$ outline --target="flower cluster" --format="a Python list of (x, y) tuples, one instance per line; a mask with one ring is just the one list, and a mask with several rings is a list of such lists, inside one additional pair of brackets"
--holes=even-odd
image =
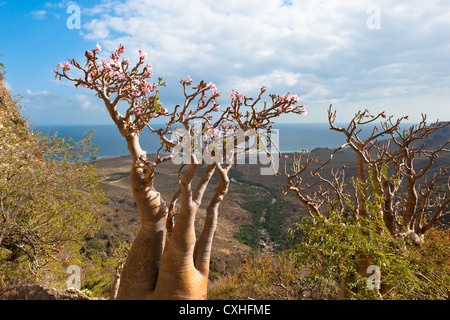
[[(95, 48), (84, 53), (87, 60), (86, 66), (82, 67), (74, 60), (67, 62), (58, 64), (55, 72), (57, 77), (65, 77), (76, 82), (75, 86), (87, 87), (91, 89), (98, 90), (104, 86), (108, 86), (108, 92), (117, 94), (119, 100), (126, 100), (132, 105), (130, 109), (137, 116), (142, 116), (150, 111), (152, 114), (155, 112), (160, 115), (168, 114), (168, 110), (161, 107), (159, 100), (157, 87), (161, 85), (165, 86), (165, 83), (161, 83), (162, 79), (160, 78), (159, 83), (152, 83), (148, 81), (153, 75), (152, 67), (151, 63), (146, 63), (147, 55), (139, 49), (139, 60), (135, 67), (130, 67), (130, 59), (120, 57), (125, 51), (124, 45), (119, 45), (111, 55), (109, 59), (99, 59), (98, 54), (103, 50), (98, 43)], [(72, 79), (65, 72), (71, 69), (71, 64), (84, 72), (84, 77), (79, 79)], [(156, 92), (153, 97), (150, 95)], [(61, 73), (59, 68), (63, 68)]]
[(71, 66), (69, 62), (67, 62), (61, 63), (63, 62), (59, 63), (56, 67), (56, 70), (52, 70), (56, 73), (60, 72), (59, 71), (59, 68), (63, 68), (63, 71), (66, 71), (71, 70)]
[(235, 92), (233, 88), (232, 91), (232, 92), (230, 96), (230, 99), (244, 99), (246, 98), (244, 94), (239, 94), (236, 90)]
[[(135, 66), (131, 66), (129, 58), (121, 58), (126, 49), (121, 45), (107, 58), (98, 57), (102, 49), (98, 43), (95, 48), (85, 52), (87, 63), (83, 67), (73, 59), (68, 62), (58, 64), (55, 72), (57, 77), (63, 77), (74, 82), (76, 86), (86, 87), (97, 92), (97, 96), (105, 101), (107, 107), (116, 123), (128, 132), (140, 131), (145, 127), (150, 127), (149, 123), (151, 119), (163, 116), (167, 117), (167, 128), (162, 131), (156, 131), (169, 151), (174, 146), (163, 138), (167, 134), (173, 131), (172, 126), (176, 124), (181, 124), (186, 128), (191, 127), (193, 122), (199, 121), (203, 122), (203, 129), (210, 131), (210, 139), (209, 144), (214, 145), (220, 140), (220, 134), (240, 130), (244, 132), (271, 129), (272, 119), (286, 113), (301, 114), (306, 114), (306, 108), (298, 105), (299, 96), (287, 94), (282, 96), (271, 95), (272, 104), (264, 103), (262, 110), (258, 105), (265, 90), (264, 86), (256, 99), (251, 98), (233, 89), (230, 95), (231, 103), (227, 108), (221, 110), (218, 100), (221, 95), (215, 83), (202, 81), (195, 85), (193, 80), (190, 76), (180, 81), (184, 89), (185, 101), (183, 105), (176, 105), (172, 112), (162, 106), (159, 95), (159, 86), (166, 86), (161, 77), (155, 84), (149, 81), (153, 74), (151, 64), (147, 62), (147, 54), (139, 50), (139, 58)], [(67, 72), (74, 66), (85, 74), (80, 78), (71, 78)], [(116, 106), (121, 101), (126, 101), (129, 105), (124, 117), (118, 112)]]

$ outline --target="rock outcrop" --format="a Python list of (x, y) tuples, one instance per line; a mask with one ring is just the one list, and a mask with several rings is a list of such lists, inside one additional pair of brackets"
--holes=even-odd
[(9, 286), (4, 288), (0, 288), (0, 300), (98, 300), (95, 298), (90, 298), (80, 291), (76, 289), (68, 289), (62, 290), (52, 289), (48, 289), (36, 284), (34, 285), (19, 285)]

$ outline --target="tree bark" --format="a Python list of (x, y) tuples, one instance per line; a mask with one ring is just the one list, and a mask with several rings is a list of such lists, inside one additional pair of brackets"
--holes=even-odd
[[(122, 300), (131, 299), (135, 300), (158, 299), (206, 299), (211, 249), (217, 222), (218, 209), (228, 190), (229, 181), (227, 174), (230, 166), (223, 168), (218, 164), (208, 165), (199, 182), (196, 189), (192, 191), (192, 182), (201, 164), (192, 163), (179, 181), (180, 189), (174, 197), (173, 202), (181, 196), (181, 209), (175, 222), (174, 217), (168, 218), (168, 208), (158, 192), (153, 187), (154, 166), (146, 160), (146, 155), (139, 145), (139, 135), (135, 133), (126, 134), (126, 130), (121, 130), (127, 141), (128, 148), (133, 162), (130, 174), (130, 179), (133, 195), (141, 217), (141, 226), (136, 238), (128, 254), (121, 276), (117, 299)], [(195, 232), (195, 217), (208, 184), (215, 171), (218, 173), (220, 181), (207, 208), (205, 223), (202, 232), (197, 242)], [(168, 223), (170, 219), (170, 229), (168, 233)]]
[[(181, 209), (161, 260), (160, 270), (157, 283), (152, 299), (175, 299), (179, 300), (186, 299), (202, 300), (207, 298), (207, 290), (210, 258), (213, 239), (217, 224), (218, 209), (228, 190), (229, 181), (227, 174), (229, 167), (223, 168), (218, 164), (208, 165), (194, 192), (192, 192), (191, 184), (198, 167), (194, 163), (184, 175), (180, 182), (181, 200)], [(206, 210), (206, 216), (202, 232), (197, 241), (195, 234), (195, 217), (208, 183), (215, 170), (219, 176), (219, 183), (211, 200)]]
[(214, 195), (207, 208), (204, 226), (201, 234), (196, 244), (194, 252), (194, 263), (197, 269), (204, 275), (208, 276), (211, 252), (214, 235), (217, 225), (219, 207), (228, 191), (229, 181), (227, 174), (229, 167), (222, 169), (218, 164), (215, 169), (219, 176), (220, 180), (219, 184), (216, 189)]
[(367, 212), (365, 207), (366, 197), (364, 190), (365, 190), (365, 185), (366, 181), (365, 176), (365, 164), (364, 157), (359, 153), (357, 153), (358, 178), (357, 193), (358, 209), (358, 213), (360, 217), (367, 217)]
[(110, 300), (116, 300), (117, 298), (118, 293), (120, 285), (120, 279), (123, 268), (123, 262), (119, 262), (119, 264), (116, 268), (115, 271), (113, 284), (110, 296)]
[(348, 275), (340, 275), (340, 283), (338, 293), (338, 300), (344, 300), (348, 298), (348, 286), (347, 281), (348, 283), (347, 276)]
[(203, 275), (195, 268), (193, 256), (196, 239), (195, 232), (195, 218), (198, 207), (196, 203), (194, 203), (192, 195), (192, 181), (198, 169), (198, 165), (192, 163), (188, 170), (183, 176), (180, 183), (181, 197), (181, 209), (164, 253), (161, 259), (161, 263), (156, 286), (151, 298), (154, 299), (194, 299), (206, 299), (207, 277)]
[(126, 137), (133, 164), (130, 174), (130, 179), (133, 195), (141, 217), (141, 225), (137, 236), (130, 250), (122, 272), (120, 285), (117, 299), (148, 299), (155, 287), (158, 276), (159, 267), (162, 253), (164, 249), (166, 230), (167, 207), (160, 195), (154, 188), (151, 174), (146, 174), (145, 169), (152, 170), (151, 168), (145, 168), (140, 158), (146, 155), (139, 145), (139, 137), (136, 133)]

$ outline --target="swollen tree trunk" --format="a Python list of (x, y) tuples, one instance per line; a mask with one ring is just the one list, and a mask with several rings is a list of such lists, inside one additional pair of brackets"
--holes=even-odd
[(144, 162), (140, 159), (146, 155), (139, 145), (138, 134), (132, 134), (126, 137), (129, 151), (132, 157), (132, 166), (130, 175), (130, 179), (133, 195), (141, 217), (141, 226), (136, 238), (129, 252), (122, 274), (117, 299), (148, 299), (155, 287), (158, 276), (159, 268), (161, 257), (164, 247), (166, 231), (167, 208), (159, 193), (153, 188), (153, 175), (152, 168), (146, 168)]
[(197, 164), (191, 164), (188, 171), (183, 176), (180, 183), (181, 195), (181, 207), (179, 215), (176, 221), (163, 256), (157, 285), (152, 299), (201, 299), (205, 298), (202, 294), (205, 290), (207, 278), (205, 279), (196, 269), (194, 265), (193, 256), (194, 248), (196, 240), (195, 233), (195, 217), (198, 207), (193, 201), (191, 185), (198, 168)]
[[(206, 299), (210, 257), (213, 238), (217, 223), (218, 209), (228, 189), (229, 182), (227, 174), (230, 166), (223, 168), (218, 164), (208, 165), (195, 190), (192, 190), (192, 182), (200, 165), (193, 163), (179, 181), (180, 191), (174, 196), (173, 203), (181, 195), (181, 208), (175, 223), (168, 220), (168, 208), (158, 192), (153, 188), (153, 179), (154, 169), (145, 159), (145, 152), (140, 148), (137, 134), (131, 134), (126, 137), (133, 164), (130, 175), (131, 186), (134, 198), (141, 216), (141, 226), (138, 234), (130, 250), (122, 272), (117, 299)], [(197, 241), (195, 233), (195, 217), (208, 184), (214, 172), (218, 173), (220, 182), (207, 208), (205, 223), (201, 235)], [(166, 230), (170, 224), (169, 232)]]
[[(209, 270), (209, 265), (212, 243), (217, 223), (218, 209), (228, 189), (229, 181), (227, 175), (227, 169), (222, 169), (218, 164), (208, 165), (194, 192), (192, 192), (192, 181), (199, 166), (195, 164), (191, 164), (188, 171), (183, 176), (180, 183), (181, 209), (161, 260), (161, 264), (157, 284), (151, 299), (206, 299)], [(215, 170), (219, 175), (220, 181), (215, 193), (208, 206), (203, 230), (198, 240), (196, 240), (195, 229), (195, 217), (207, 185)]]

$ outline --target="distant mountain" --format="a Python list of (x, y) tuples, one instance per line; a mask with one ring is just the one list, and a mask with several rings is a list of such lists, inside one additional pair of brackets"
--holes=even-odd
[(450, 138), (450, 127), (449, 122), (445, 122), (447, 125), (446, 127), (442, 128), (429, 136), (428, 138), (418, 142), (417, 144), (424, 144), (426, 150), (427, 149), (435, 149), (441, 146), (447, 142)]

